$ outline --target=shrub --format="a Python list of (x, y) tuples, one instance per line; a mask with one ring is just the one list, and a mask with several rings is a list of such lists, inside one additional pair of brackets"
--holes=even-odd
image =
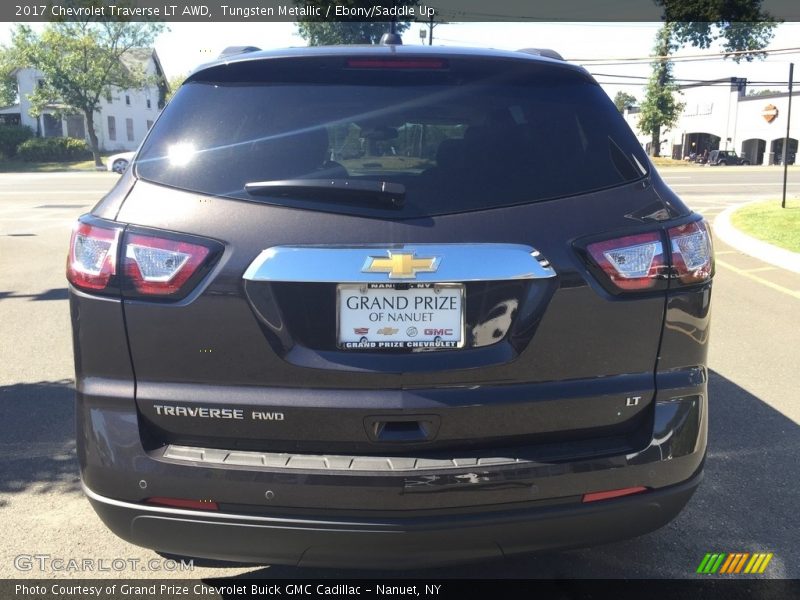
[(0, 153), (8, 158), (15, 156), (17, 151), (18, 146), (33, 136), (33, 132), (31, 128), (27, 126), (16, 125), (0, 126)]
[(17, 149), (17, 155), (21, 160), (34, 162), (65, 161), (72, 161), (85, 160), (92, 157), (90, 149), (85, 141), (73, 138), (57, 137), (50, 138), (31, 138), (21, 144)]

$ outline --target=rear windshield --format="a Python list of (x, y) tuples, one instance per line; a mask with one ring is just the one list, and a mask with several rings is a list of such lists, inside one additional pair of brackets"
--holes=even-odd
[(385, 217), (404, 218), (467, 211), (534, 202), (617, 186), (645, 176), (647, 160), (635, 138), (602, 89), (575, 70), (545, 65), (505, 68), (502, 63), (461, 66), (444, 61), (443, 67), (429, 72), (383, 69), (313, 68), (301, 62), (294, 68), (274, 72), (249, 66), (216, 70), (181, 87), (145, 142), (136, 162), (136, 174), (145, 180), (196, 192), (318, 210), (382, 215), (390, 210), (372, 202), (368, 196), (328, 198), (282, 190), (280, 195), (244, 188), (256, 182), (313, 179), (346, 182), (387, 182), (404, 186), (404, 204)]

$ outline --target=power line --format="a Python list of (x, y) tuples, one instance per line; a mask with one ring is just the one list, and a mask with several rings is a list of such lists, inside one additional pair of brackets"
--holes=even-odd
[[(783, 86), (788, 86), (788, 81), (783, 82), (752, 82), (747, 82), (748, 87), (760, 87)], [(627, 85), (632, 86), (644, 87), (644, 84), (636, 84), (632, 83), (628, 84), (618, 81), (613, 81), (595, 80), (599, 85), (618, 86), (623, 86)], [(730, 83), (721, 82), (719, 83), (712, 83), (700, 83), (695, 86), (698, 87), (723, 87), (730, 86)]]
[(650, 62), (668, 60), (672, 62), (691, 62), (709, 60), (719, 60), (739, 55), (751, 55), (756, 56), (762, 54), (773, 55), (788, 54), (792, 54), (800, 52), (800, 47), (757, 50), (750, 50), (727, 52), (674, 56), (655, 56), (620, 58), (571, 58), (565, 59), (570, 62), (581, 63), (590, 63), (598, 65), (622, 65), (640, 62)]
[[(640, 64), (644, 65), (657, 60), (668, 60), (673, 63), (694, 62), (700, 62), (722, 60), (739, 55), (749, 55), (756, 56), (760, 55), (777, 56), (800, 53), (800, 47), (758, 50), (751, 50), (705, 54), (701, 54), (659, 57), (657, 56), (622, 58), (602, 58), (590, 59), (566, 58), (565, 61), (580, 64), (591, 64), (595, 66), (624, 66)], [(438, 36), (438, 40), (462, 44), (473, 44), (474, 42)]]
[[(629, 63), (623, 62), (598, 62), (596, 63), (588, 63), (584, 66), (590, 66), (594, 67), (599, 66), (633, 66), (646, 65), (649, 63), (639, 62), (633, 62)], [(682, 60), (677, 60), (669, 59), (676, 63), (712, 62), (713, 61), (724, 60), (724, 57), (711, 57), (713, 58), (704, 59), (698, 58)], [(787, 56), (798, 53), (792, 53), (783, 53), (777, 54), (774, 56)], [(575, 64), (584, 64), (570, 59), (569, 59), (564, 59)]]
[[(731, 83), (730, 78), (726, 78), (724, 81), (714, 80), (693, 79), (683, 78), (675, 78), (670, 81), (677, 83), (685, 83), (689, 84), (694, 83), (709, 84), (713, 83), (721, 85), (730, 85)], [(617, 74), (589, 72), (590, 74), (596, 77), (606, 77), (641, 80), (649, 80), (651, 76), (621, 75)], [(755, 81), (746, 80), (746, 85), (757, 84), (779, 85), (788, 86), (788, 81)]]

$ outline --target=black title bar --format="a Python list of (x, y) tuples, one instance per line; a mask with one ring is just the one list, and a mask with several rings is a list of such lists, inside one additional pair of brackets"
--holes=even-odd
[[(209, 3), (168, 0), (108, 0), (92, 3), (69, 0), (13, 0), (0, 3), (0, 21), (17, 22), (44, 22), (54, 20), (82, 21), (87, 19), (140, 21), (153, 20), (168, 22), (289, 22), (308, 19), (335, 21), (397, 21), (477, 22), (661, 22), (670, 6), (679, 6), (687, 0), (664, 0), (658, 3), (654, 0), (561, 0), (557, 2), (533, 2), (526, 0), (423, 0), (412, 6), (398, 4), (392, 0), (378, 0), (359, 7), (354, 7), (345, 2), (332, 2), (321, 8), (318, 3), (307, 3), (302, 0), (231, 0)], [(781, 21), (800, 21), (800, 3), (795, 0), (763, 0), (762, 7), (772, 18)]]
[(462, 600), (466, 598), (510, 598), (574, 600), (598, 600), (603, 598), (648, 600), (701, 598), (705, 600), (780, 600), (799, 597), (800, 583), (796, 580), (769, 580), (746, 577), (735, 579), (710, 576), (686, 580), (527, 580), (373, 579), (250, 579), (242, 578), (207, 579), (203, 580), (61, 579), (0, 580), (0, 596), (5, 600), (85, 600), (89, 598), (140, 600), (232, 600), (289, 598), (300, 599), (317, 598), (358, 600), (416, 598), (424, 600)]

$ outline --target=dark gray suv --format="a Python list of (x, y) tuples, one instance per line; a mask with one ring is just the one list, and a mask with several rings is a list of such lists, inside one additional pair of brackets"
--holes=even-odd
[(717, 150), (713, 150), (709, 155), (707, 164), (711, 166), (742, 165), (750, 165), (750, 162), (747, 158), (738, 156), (735, 151)]
[(74, 227), (68, 262), (76, 373), (78, 453), (84, 490), (101, 519), (122, 539), (167, 553), (262, 563), (391, 567), (428, 566), (537, 550), (594, 544), (642, 534), (668, 523), (688, 501), (702, 477), (707, 431), (707, 353), (713, 257), (707, 226), (663, 182), (605, 93), (584, 69), (534, 53), (374, 46), (241, 53), (201, 67), (178, 89), (117, 186)]

